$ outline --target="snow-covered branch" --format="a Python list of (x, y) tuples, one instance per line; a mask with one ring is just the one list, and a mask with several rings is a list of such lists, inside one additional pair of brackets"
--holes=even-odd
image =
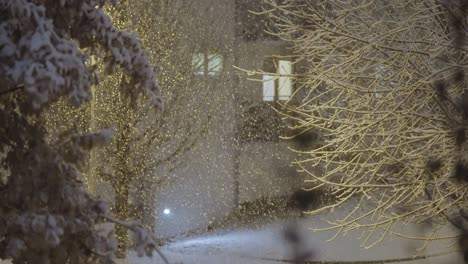
[[(66, 97), (75, 106), (79, 106), (91, 98), (90, 87), (97, 84), (99, 80), (97, 72), (91, 64), (91, 56), (100, 56), (109, 68), (121, 67), (124, 71), (120, 90), (133, 101), (141, 94), (145, 95), (155, 108), (163, 108), (159, 93), (159, 86), (145, 52), (135, 34), (119, 31), (102, 9), (105, 4), (116, 4), (117, 1), (91, 0), (0, 0), (0, 133), (1, 137), (0, 152), (1, 170), (6, 172), (6, 181), (0, 181), (0, 259), (13, 259), (13, 263), (49, 263), (53, 264), (74, 263), (112, 263), (117, 246), (113, 233), (100, 230), (99, 225), (111, 219), (107, 204), (87, 193), (81, 181), (79, 170), (85, 163), (89, 150), (93, 147), (109, 143), (112, 137), (112, 130), (105, 130), (90, 134), (79, 134), (75, 128), (61, 134), (52, 144), (47, 141), (48, 134), (40, 114), (49, 104)], [(136, 240), (135, 247), (141, 255), (150, 255), (155, 248), (154, 243), (149, 234), (139, 226), (114, 219), (114, 223), (125, 226), (134, 232)]]

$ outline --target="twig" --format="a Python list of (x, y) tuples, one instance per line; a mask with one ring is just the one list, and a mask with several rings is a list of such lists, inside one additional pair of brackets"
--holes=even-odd
[[(128, 223), (114, 218), (106, 215), (102, 215), (103, 218), (107, 220), (116, 224), (118, 224), (127, 228), (130, 230), (135, 231), (135, 229), (132, 225)], [(154, 244), (153, 246), (155, 250), (159, 255), (164, 262), (164, 263), (169, 264), (169, 262), (165, 256), (156, 245), (156, 240), (157, 240), (152, 233), (148, 232), (148, 233), (151, 237), (152, 241), (153, 239)]]
[(0, 96), (2, 96), (16, 91), (24, 88), (24, 85), (18, 85), (12, 88), (8, 88), (8, 89), (4, 91), (0, 91)]

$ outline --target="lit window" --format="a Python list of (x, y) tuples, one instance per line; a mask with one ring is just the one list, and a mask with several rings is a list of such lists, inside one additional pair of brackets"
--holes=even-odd
[(278, 88), (278, 99), (281, 100), (289, 100), (292, 94), (292, 80), (290, 76), (292, 73), (292, 65), (291, 61), (289, 61), (279, 60), (278, 65), (278, 71), (280, 78), (279, 76), (278, 83), (279, 81)]
[(192, 62), (193, 67), (195, 75), (203, 75), (216, 76), (221, 74), (223, 70), (223, 57), (221, 54), (213, 53), (198, 53), (193, 55)]
[(208, 56), (208, 75), (218, 75), (222, 72), (223, 68), (223, 59), (222, 55), (218, 54), (211, 54), (209, 55)]
[(293, 73), (293, 66), (291, 61), (283, 60), (278, 60), (277, 63), (277, 77), (270, 75), (263, 75), (263, 101), (274, 101), (275, 99), (280, 100), (289, 100), (292, 94), (293, 86), (293, 80), (291, 76)]
[(197, 75), (204, 75), (204, 54), (202, 53), (197, 53), (199, 54), (194, 54), (192, 60), (192, 64), (194, 69), (194, 73)]
[(273, 76), (267, 75), (263, 75), (263, 101), (274, 101), (275, 93), (275, 80)]

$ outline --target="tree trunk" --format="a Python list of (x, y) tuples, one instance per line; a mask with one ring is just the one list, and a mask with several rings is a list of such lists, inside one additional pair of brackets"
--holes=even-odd
[[(117, 149), (117, 153), (116, 157), (117, 163), (115, 183), (113, 184), (113, 188), (115, 195), (115, 204), (113, 212), (115, 217), (123, 221), (129, 221), (129, 206), (131, 175), (129, 160), (129, 140), (132, 128), (127, 123), (121, 127), (121, 129), (117, 139), (116, 137)], [(120, 225), (116, 225), (115, 229), (118, 246), (117, 257), (125, 258), (128, 247), (128, 230)]]
[(156, 215), (155, 200), (156, 197), (155, 192), (155, 188), (145, 188), (143, 195), (144, 196), (139, 199), (142, 199), (138, 202), (142, 203), (142, 206), (143, 212), (141, 212), (142, 220), (142, 224), (147, 228), (153, 233), (155, 232), (155, 220), (156, 222), (155, 213)]
[[(125, 221), (129, 220), (128, 210), (129, 202), (129, 186), (128, 181), (122, 181), (119, 185), (114, 187), (115, 193), (115, 197), (114, 216), (119, 219)], [(117, 258), (126, 258), (126, 253), (128, 246), (128, 229), (120, 225), (115, 225), (115, 232), (118, 243)]]

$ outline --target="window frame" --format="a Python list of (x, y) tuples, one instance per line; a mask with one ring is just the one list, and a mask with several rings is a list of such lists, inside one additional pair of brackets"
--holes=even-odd
[[(224, 71), (225, 65), (225, 57), (223, 53), (217, 50), (209, 50), (207, 51), (194, 53), (192, 56), (192, 65), (193, 71), (196, 76), (209, 76), (214, 77), (222, 75)], [(210, 62), (214, 59), (220, 59), (220, 62), (212, 68), (210, 70)], [(195, 63), (195, 61), (200, 62), (202, 63)]]
[[(288, 59), (268, 58), (269, 61), (274, 64), (275, 69), (275, 73), (265, 71), (262, 76), (262, 102), (268, 102), (287, 101), (291, 99), (295, 86), (294, 77), (287, 75), (292, 75), (295, 73), (294, 60), (292, 59)], [(288, 86), (285, 93), (280, 93), (284, 90), (283, 85), (287, 84)], [(282, 62), (289, 64), (289, 68), (282, 67)]]

